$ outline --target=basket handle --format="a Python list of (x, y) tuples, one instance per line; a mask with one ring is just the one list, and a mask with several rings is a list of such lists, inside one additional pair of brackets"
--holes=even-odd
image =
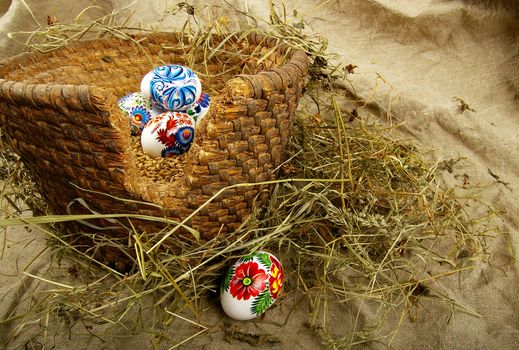
[(68, 110), (85, 111), (91, 112), (105, 118), (108, 122), (111, 108), (110, 103), (114, 98), (111, 93), (99, 87), (84, 85), (29, 84), (21, 82), (15, 82), (8, 80), (0, 79), (0, 101), (13, 105), (30, 107), (56, 109), (65, 114)]
[[(258, 73), (253, 75), (249, 74), (241, 74), (227, 82), (228, 96), (238, 96), (242, 98), (261, 98), (273, 92), (282, 92), (288, 87), (297, 86), (307, 74), (309, 70), (309, 57), (303, 50), (294, 50), (290, 52), (288, 62), (275, 69)], [(271, 48), (278, 46), (278, 50), (284, 54), (291, 50), (287, 44), (283, 43), (279, 44), (279, 39), (268, 37), (261, 34), (256, 34), (252, 33), (247, 36), (250, 43), (254, 45), (262, 45)]]

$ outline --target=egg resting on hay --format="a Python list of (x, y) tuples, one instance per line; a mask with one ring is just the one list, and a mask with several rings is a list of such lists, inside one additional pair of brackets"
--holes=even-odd
[(246, 320), (254, 318), (265, 312), (277, 299), (282, 289), (284, 280), (284, 271), (281, 263), (273, 254), (263, 251), (258, 251), (246, 256), (243, 256), (230, 267), (226, 274), (220, 290), (221, 302), (222, 307), (225, 313), (230, 317), (237, 320)]

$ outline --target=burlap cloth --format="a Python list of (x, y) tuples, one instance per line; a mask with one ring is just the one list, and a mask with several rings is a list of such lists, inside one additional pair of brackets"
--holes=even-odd
[[(518, 1), (452, 0), (411, 1), (407, 0), (285, 1), (286, 7), (306, 16), (309, 28), (326, 36), (330, 43), (329, 51), (337, 53), (343, 62), (357, 65), (356, 73), (350, 76), (360, 98), (365, 98), (377, 87), (369, 106), (380, 115), (391, 115), (392, 123), (405, 123), (402, 133), (420, 144), (436, 149), (435, 157), (440, 160), (464, 157), (464, 167), (458, 167), (454, 174), (445, 173), (445, 181), (458, 181), (456, 175), (468, 174), (470, 183), (484, 185), (496, 182), (495, 174), (502, 182), (489, 187), (484, 193), (484, 200), (501, 208), (504, 232), (490, 242), (490, 264), (483, 264), (458, 278), (443, 280), (442, 287), (445, 294), (471, 312), (451, 312), (450, 305), (432, 300), (423, 302), (423, 308), (414, 323), (406, 318), (391, 345), (396, 349), (517, 349), (519, 345), (519, 262), (514, 258), (519, 246), (517, 189), (519, 185), (519, 47), (519, 5)], [(33, 292), (34, 283), (20, 272), (25, 265), (44, 245), (43, 234), (10, 227), (7, 232), (6, 248), (0, 266), (0, 319), (4, 319), (17, 304)], [(322, 347), (319, 339), (304, 326), (309, 317), (306, 309), (296, 308), (284, 325), (285, 314), (269, 316), (276, 322), (267, 327), (269, 332), (282, 337), (282, 343), (265, 347), (313, 349)], [(122, 330), (117, 335), (101, 340), (86, 333), (56, 336), (47, 347), (83, 349), (151, 348), (147, 338)], [(0, 58), (16, 54), (22, 48), (5, 37), (7, 32), (19, 30), (33, 30), (36, 26), (21, 0), (1, 0), (0, 8)], [(63, 21), (70, 20), (90, 2), (61, 0), (46, 1), (26, 0), (39, 22), (45, 23), (48, 14)], [(160, 0), (141, 1), (134, 5), (133, 23), (170, 27), (176, 24), (171, 18), (159, 22), (167, 3)], [(247, 343), (227, 343), (221, 326), (219, 330), (198, 337), (184, 347), (192, 349), (253, 348)], [(236, 7), (248, 10), (258, 18), (268, 18), (268, 5), (266, 0), (250, 0), (246, 2), (234, 1)], [(350, 324), (344, 321), (356, 310), (338, 306), (334, 313), (337, 335)], [(88, 14), (94, 17), (125, 5), (126, 1), (97, 1), (102, 8)], [(224, 323), (220, 310), (207, 311), (206, 324), (217, 325)], [(192, 325), (175, 321), (177, 334), (193, 334), (196, 330)], [(48, 256), (44, 255), (28, 271), (35, 274), (47, 268)], [(17, 344), (22, 345), (32, 337), (37, 341), (41, 338), (27, 330), (20, 333)], [(474, 110), (461, 113), (452, 97), (462, 98)], [(385, 347), (375, 342), (358, 348), (376, 349)], [(221, 1), (211, 1), (208, 5), (223, 5)]]

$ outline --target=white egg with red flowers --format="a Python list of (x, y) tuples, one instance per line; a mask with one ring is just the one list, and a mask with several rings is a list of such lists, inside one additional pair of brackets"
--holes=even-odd
[(226, 273), (220, 289), (220, 294), (221, 304), (224, 311), (228, 316), (236, 320), (247, 320), (252, 319), (264, 313), (277, 299), (283, 287), (284, 275), (283, 268), (279, 260), (273, 255), (264, 251), (259, 251), (243, 257), (232, 265)]
[(194, 139), (195, 127), (195, 122), (193, 118), (187, 114), (182, 112), (167, 111), (152, 118), (145, 126), (141, 135), (141, 143), (143, 151), (150, 156), (155, 157), (167, 157), (181, 154), (188, 151)]

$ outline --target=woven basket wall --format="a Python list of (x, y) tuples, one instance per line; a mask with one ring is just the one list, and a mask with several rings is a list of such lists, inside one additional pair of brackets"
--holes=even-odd
[[(75, 198), (82, 198), (92, 211), (103, 213), (133, 213), (163, 217), (178, 221), (183, 220), (218, 191), (230, 185), (265, 181), (276, 178), (275, 168), (282, 162), (299, 97), (308, 71), (308, 58), (304, 52), (290, 49), (274, 40), (256, 34), (232, 41), (252, 58), (271, 51), (271, 58), (261, 61), (250, 59), (216, 79), (201, 77), (203, 87), (212, 97), (210, 112), (195, 130), (195, 143), (186, 155), (182, 176), (170, 183), (160, 184), (139, 174), (138, 167), (131, 145), (128, 120), (118, 109), (117, 99), (131, 92), (138, 91), (140, 80), (150, 70), (165, 63), (185, 64), (185, 44), (174, 34), (153, 34), (138, 38), (140, 43), (119, 39), (102, 39), (75, 43), (49, 53), (33, 53), (16, 56), (0, 63), (0, 128), (7, 137), (8, 143), (21, 158), (33, 176), (40, 192), (56, 214), (91, 212), (81, 205), (70, 205)], [(204, 208), (186, 224), (198, 230), (204, 240), (235, 230), (249, 214), (261, 191), (264, 200), (268, 192), (260, 186), (230, 188)], [(132, 224), (140, 230), (153, 232), (162, 228), (156, 222), (132, 220)], [(226, 61), (216, 58), (209, 63), (212, 70), (226, 72)], [(102, 230), (99, 234), (128, 237), (128, 230)], [(78, 223), (68, 223), (68, 231), (79, 230)], [(104, 261), (120, 259), (105, 253)], [(106, 221), (97, 221), (96, 225), (112, 225)], [(208, 69), (196, 63), (194, 70)]]

